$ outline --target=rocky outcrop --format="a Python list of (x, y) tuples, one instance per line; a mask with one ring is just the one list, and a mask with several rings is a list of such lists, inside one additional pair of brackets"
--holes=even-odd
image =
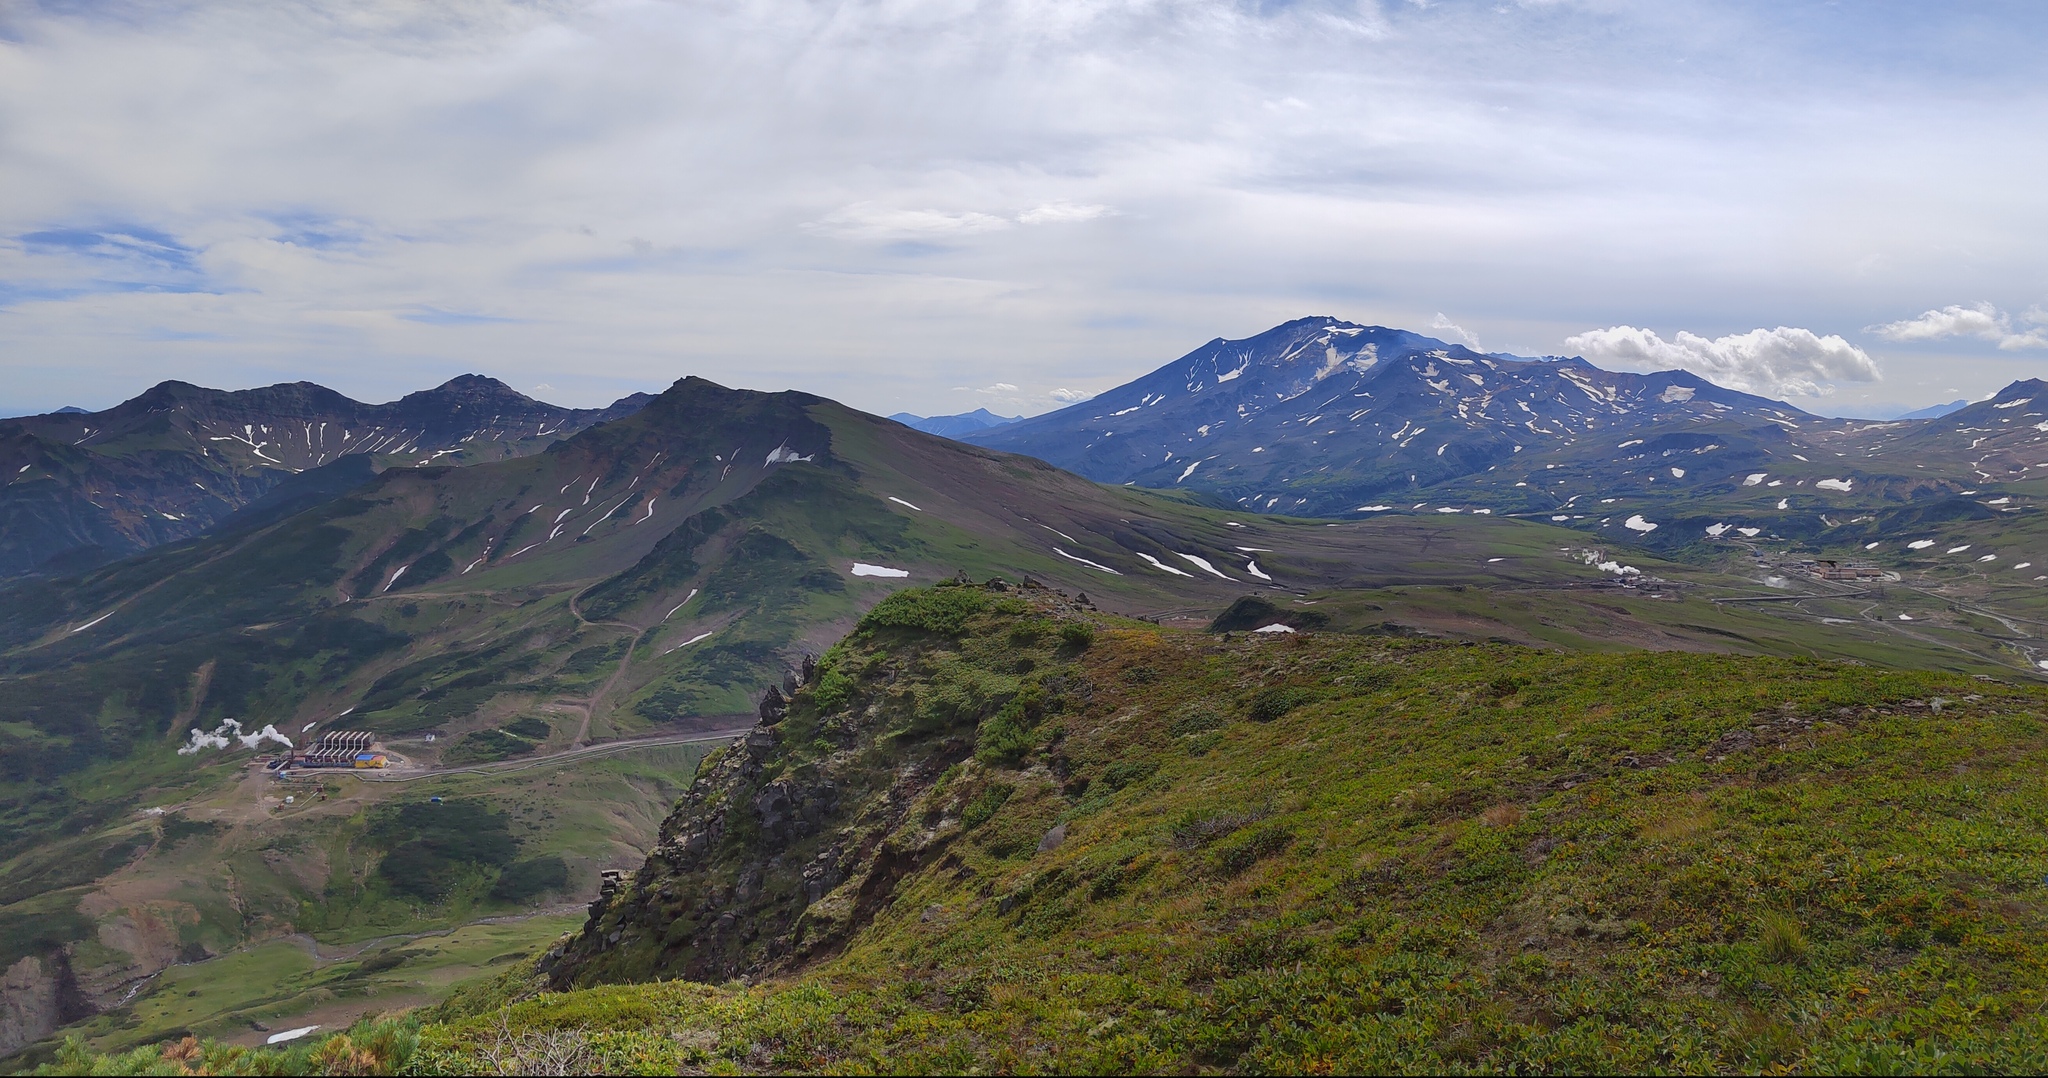
[(76, 985), (67, 954), (57, 952), (44, 956), (28, 956), (21, 958), (0, 975), (0, 1057), (5, 1057), (45, 1037), (62, 1026), (89, 1016), (94, 1011)]
[(1005, 664), (1035, 671), (1028, 677), (958, 673), (957, 635), (887, 625), (887, 603), (821, 662), (808, 660), (765, 694), (758, 726), (702, 763), (696, 781), (661, 826), (658, 843), (637, 875), (600, 898), (580, 935), (544, 957), (540, 967), (557, 987), (658, 977), (718, 981), (775, 972), (832, 952), (893, 901), (896, 884), (905, 875), (936, 860), (962, 831), (961, 810), (983, 768), (973, 757), (989, 722), (1024, 722), (1059, 702), (1043, 686), (1068, 683), (1058, 659), (1075, 637), (1049, 628), (1045, 615), (1076, 616), (1083, 611), (1055, 591), (1029, 588), (1030, 601), (995, 598), (1001, 585), (936, 589), (961, 593), (964, 606), (980, 605), (988, 621), (1031, 619), (1035, 633), (1021, 637), (1004, 628), (987, 635), (1004, 642)]

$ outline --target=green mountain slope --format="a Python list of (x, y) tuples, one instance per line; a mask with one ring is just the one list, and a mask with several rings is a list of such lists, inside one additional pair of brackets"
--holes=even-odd
[[(593, 427), (533, 456), (461, 467), (393, 469), (337, 499), (64, 579), (17, 582), (0, 594), (0, 871), (22, 885), (0, 896), (0, 963), (66, 964), (83, 1010), (153, 1006), (126, 993), (193, 945), (213, 954), (309, 927), (328, 945), (410, 919), (442, 926), (509, 912), (488, 881), (552, 850), (520, 847), (410, 907), (374, 883), (388, 848), (352, 839), (395, 794), (342, 784), (352, 800), (314, 830), (302, 856), (245, 815), (266, 819), (276, 784), (248, 770), (249, 750), (176, 752), (229, 720), (298, 740), (338, 726), (376, 731), (408, 777), (578, 758), (562, 754), (632, 738), (681, 739), (750, 723), (765, 688), (846, 633), (869, 608), (901, 587), (970, 575), (1048, 582), (1104, 611), (1198, 626), (1251, 593), (1268, 605), (1238, 608), (1254, 621), (1356, 630), (1380, 638), (1496, 639), (1599, 651), (1642, 647), (1816, 655), (1974, 671), (2011, 670), (2015, 659), (1987, 638), (1925, 639), (1768, 605), (1711, 602), (1757, 590), (1743, 577), (1595, 546), (1550, 525), (1469, 515), (1330, 524), (1221, 511), (1133, 489), (1098, 486), (1038, 462), (953, 443), (809, 395), (742, 393), (688, 378), (631, 417)], [(590, 818), (588, 843), (535, 901), (568, 901), (594, 892), (594, 871), (645, 845), (653, 812), (688, 769), (607, 788), (619, 818)], [(245, 866), (222, 887), (175, 895), (158, 886), (207, 858)], [(186, 847), (160, 841), (156, 808), (224, 827)], [(533, 790), (517, 773), (470, 793), (489, 811), (511, 813)], [(144, 922), (195, 926), (142, 939), (117, 926)], [(236, 887), (270, 896), (230, 917)], [(245, 1006), (185, 1022), (203, 1029)]]
[[(713, 758), (663, 827), (656, 851), (575, 937), (526, 970), (460, 994), (411, 1040), (361, 1042), (422, 1074), (504, 1069), (672, 1073), (682, 1069), (1361, 1072), (1424, 1071), (2036, 1070), (2042, 1065), (2048, 736), (2044, 690), (1964, 677), (1795, 660), (1666, 653), (1603, 656), (1334, 634), (1194, 634), (1114, 618), (1046, 590), (958, 586), (896, 595), (827, 655), (784, 713)], [(262, 1059), (195, 1045), (214, 1065), (256, 1067)]]
[[(9, 1045), (95, 1009), (148, 1007), (149, 976), (173, 962), (308, 928), (334, 946), (357, 933), (507, 914), (505, 904), (456, 887), (410, 905), (374, 886), (384, 848), (351, 838), (394, 792), (341, 782), (313, 822), (272, 825), (282, 795), (240, 746), (181, 756), (200, 732), (275, 731), (297, 741), (337, 726), (377, 731), (409, 777), (459, 767), (521, 765), (623, 737), (682, 737), (731, 727), (804, 651), (821, 651), (890, 590), (967, 571), (1085, 586), (1105, 608), (1203, 620), (1256, 585), (1286, 604), (1314, 604), (1306, 589), (1405, 580), (1449, 589), (1473, 582), (1556, 589), (1564, 606), (1598, 594), (1611, 577), (1553, 547), (1558, 533), (1532, 524), (1476, 521), (1452, 530), (1421, 522), (1337, 527), (1221, 513), (1139, 492), (1100, 487), (1035, 462), (953, 444), (810, 396), (741, 393), (687, 379), (636, 416), (595, 427), (534, 456), (455, 468), (395, 468), (337, 499), (268, 516), (74, 577), (14, 582), (0, 603), (0, 856), (0, 967), (37, 963), (19, 995), (48, 1000), (60, 980), (78, 987), (70, 1010), (43, 1010)], [(606, 787), (619, 818), (597, 818), (547, 896), (589, 895), (597, 866), (647, 841), (646, 807), (669, 800), (660, 782)], [(508, 814), (531, 789), (510, 778), (465, 795)], [(1709, 647), (1713, 638), (1657, 624), (1654, 610), (1640, 637)], [(203, 834), (167, 842), (157, 808), (202, 826)], [(197, 887), (184, 884), (196, 862), (240, 866)], [(245, 1006), (186, 1021), (205, 1029)], [(477, 881), (515, 866), (479, 862)], [(141, 1019), (121, 1037), (163, 1028)], [(857, 576), (859, 565), (907, 575)]]

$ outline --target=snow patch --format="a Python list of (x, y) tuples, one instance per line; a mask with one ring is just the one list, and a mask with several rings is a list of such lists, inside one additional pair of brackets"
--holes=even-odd
[(1760, 485), (1767, 476), (1768, 472), (1762, 472), (1758, 473), (1750, 473), (1743, 481), (1742, 486), (1746, 487)]
[(1947, 554), (1955, 554), (1967, 551), (1971, 547), (1970, 543), (1949, 548), (1944, 552)]
[(1259, 568), (1255, 560), (1248, 562), (1246, 570), (1249, 574), (1259, 579), (1271, 582), (1273, 579)]
[(1053, 547), (1054, 554), (1064, 558), (1113, 575), (1122, 575), (1119, 571), (1091, 560), (1070, 554), (1057, 547)]
[(1914, 550), (1926, 549), (1935, 545), (1935, 540), (1929, 539), (1924, 539), (1911, 542), (1907, 544), (1908, 548)]
[(1390, 510), (1393, 506), (1382, 504), (1375, 504), (1357, 508), (1354, 512), (1378, 512)]
[(1683, 478), (1686, 473), (1685, 469), (1677, 467), (1670, 467), (1670, 473), (1675, 478)]
[(851, 571), (852, 575), (864, 577), (903, 578), (910, 575), (908, 571), (868, 563), (854, 562)]
[(779, 446), (767, 455), (764, 466), (787, 462), (811, 462), (815, 455), (799, 455), (785, 444)]
[(1216, 577), (1226, 580), (1233, 579), (1217, 570), (1209, 560), (1198, 556), (1180, 552), (1174, 552), (1177, 556)]
[(1252, 630), (1257, 633), (1290, 634), (1297, 632), (1294, 628), (1278, 623), (1274, 623)]
[(266, 1039), (265, 1044), (277, 1044), (299, 1039), (321, 1028), (321, 1026), (316, 1024), (276, 1033)]
[(1746, 537), (1753, 538), (1762, 532), (1760, 528), (1744, 527), (1742, 528), (1737, 528), (1736, 531)]
[(682, 642), (665, 650), (662, 654), (667, 654), (695, 644), (707, 639), (714, 634), (712, 631), (707, 631)]
[(1846, 492), (1852, 489), (1853, 480), (1829, 478), (1817, 481), (1814, 485), (1818, 488)]
[(1174, 575), (1191, 578), (1191, 574), (1161, 562), (1155, 557), (1148, 553), (1139, 552), (1138, 556), (1155, 568), (1167, 573)]
[(111, 616), (116, 611), (110, 611), (105, 614), (73, 629), (70, 632), (74, 634), (90, 628), (102, 622)]
[(1637, 532), (1646, 533), (1656, 530), (1660, 525), (1646, 520), (1639, 514), (1631, 515), (1624, 523), (1624, 527)]
[(1665, 388), (1658, 398), (1662, 402), (1671, 403), (1688, 401), (1692, 399), (1696, 392), (1696, 388), (1673, 385)]
[(907, 507), (917, 511), (922, 512), (921, 508), (903, 499), (893, 496), (889, 496), (888, 500)]
[(1730, 529), (1730, 526), (1724, 523), (1719, 523), (1705, 528), (1705, 533), (1710, 536), (1718, 537)]

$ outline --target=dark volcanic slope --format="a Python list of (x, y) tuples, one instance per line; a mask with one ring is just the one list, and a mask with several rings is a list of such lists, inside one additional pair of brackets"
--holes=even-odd
[(1413, 333), (1308, 317), (1242, 341), (1215, 340), (1165, 367), (1081, 405), (963, 438), (993, 448), (1032, 455), (1100, 481), (1198, 490), (1250, 509), (1318, 515), (1346, 515), (1377, 499), (1399, 500), (1465, 477), (1500, 473), (1487, 497), (1513, 508), (1546, 509), (1565, 500), (1519, 473), (1588, 452), (1618, 472), (1713, 454), (1715, 478), (1776, 454), (1792, 431), (1821, 420), (1783, 403), (1725, 389), (1682, 371), (1638, 375), (1605, 371), (1579, 360), (1529, 360), (1486, 354)]
[(2038, 471), (2048, 470), (2048, 381), (2031, 379), (2013, 382), (1989, 399), (1928, 420), (1859, 424), (1828, 440), (1831, 449), (1847, 449), (1863, 459), (1888, 461), (1893, 469), (1930, 470), (1975, 484), (2021, 480)]
[(105, 412), (59, 412), (0, 423), (0, 577), (93, 564), (203, 532), (295, 475), (351, 458), (368, 458), (377, 468), (428, 463), (465, 463), (525, 455), (599, 422), (631, 414), (652, 398), (636, 393), (604, 409), (565, 409), (534, 400), (493, 379), (469, 374), (387, 404), (370, 406), (306, 381), (228, 393), (170, 380)]

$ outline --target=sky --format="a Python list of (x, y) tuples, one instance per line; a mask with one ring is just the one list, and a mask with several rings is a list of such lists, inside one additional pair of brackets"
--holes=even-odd
[(1413, 329), (1499, 353), (1582, 356), (1613, 369), (1680, 367), (1825, 414), (1879, 414), (1970, 396), (2048, 372), (2048, 5), (1577, 0), (1234, 3), (1205, 0), (147, 0), (17, 0), (0, 6), (0, 414), (109, 405), (167, 377), (230, 389), (306, 378), (374, 402), (476, 371), (556, 403), (587, 406), (693, 374), (744, 388), (810, 390), (871, 411), (1040, 413), (1129, 380), (1217, 337), (1244, 337), (1305, 314)]

